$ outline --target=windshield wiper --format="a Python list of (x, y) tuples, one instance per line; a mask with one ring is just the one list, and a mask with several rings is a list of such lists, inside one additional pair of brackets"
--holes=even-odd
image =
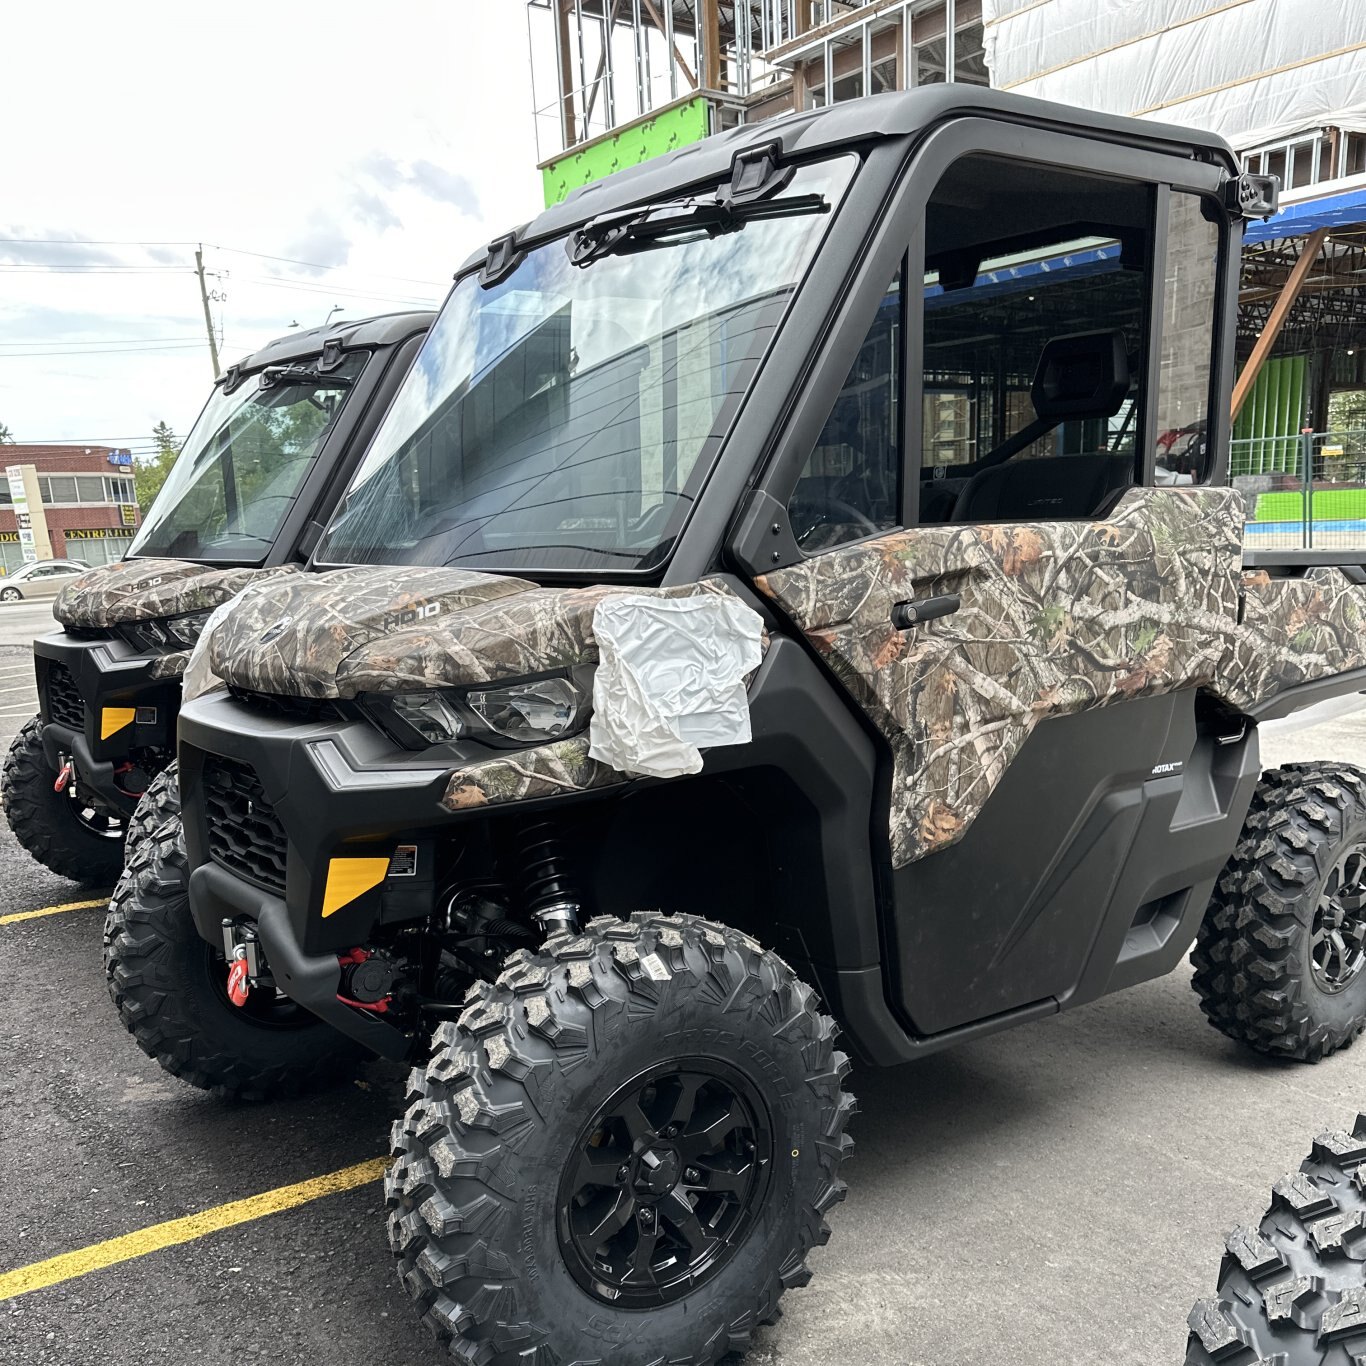
[(704, 232), (712, 237), (740, 229), (750, 221), (828, 212), (830, 204), (818, 193), (784, 199), (736, 201), (724, 197), (688, 199), (605, 215), (587, 222), (570, 236), (567, 243), (568, 256), (575, 266), (585, 266), (605, 256), (648, 250), (680, 235)]
[(353, 386), (352, 378), (334, 373), (324, 373), (314, 368), (298, 365), (269, 366), (259, 374), (260, 388), (266, 389), (280, 385), (324, 387), (345, 389)]
[(604, 256), (646, 250), (683, 234), (704, 233), (712, 237), (742, 228), (748, 221), (829, 212), (829, 204), (819, 193), (777, 199), (791, 181), (795, 167), (780, 165), (781, 147), (777, 140), (738, 153), (732, 163), (731, 180), (713, 195), (669, 201), (602, 215), (577, 228), (566, 243), (571, 263), (583, 267)]

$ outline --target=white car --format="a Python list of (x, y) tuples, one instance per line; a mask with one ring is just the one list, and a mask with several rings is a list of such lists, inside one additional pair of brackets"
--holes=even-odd
[(26, 565), (0, 579), (0, 602), (12, 602), (21, 600), (54, 597), (67, 582), (88, 570), (89, 566), (81, 560), (41, 560)]

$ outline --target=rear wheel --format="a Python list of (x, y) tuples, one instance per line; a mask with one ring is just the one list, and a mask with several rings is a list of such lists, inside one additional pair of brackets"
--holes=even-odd
[(140, 799), (134, 814), (129, 823), (124, 842), (124, 864), (131, 862), (139, 843), (172, 817), (179, 817), (181, 808), (177, 761), (172, 760), (150, 783)]
[(1238, 1227), (1228, 1236), (1217, 1296), (1198, 1302), (1191, 1313), (1187, 1366), (1355, 1366), (1366, 1358), (1366, 1197), (1361, 1184), (1366, 1164), (1366, 1116), (1359, 1117), (1353, 1134), (1322, 1133), (1300, 1171), (1283, 1177), (1274, 1187), (1271, 1206), (1258, 1228)]
[(1366, 773), (1345, 765), (1321, 763), (1288, 766), (1263, 774), (1238, 845), (1219, 880), (1193, 952), (1194, 984), (1209, 1022), (1230, 1037), (1268, 1054), (1315, 1062), (1350, 1044), (1366, 1025)]
[(387, 1177), (390, 1237), (405, 1286), (456, 1361), (492, 1366), (561, 1361), (706, 1366), (749, 1346), (754, 1328), (775, 1320), (783, 1290), (808, 1283), (806, 1254), (829, 1237), (824, 1215), (845, 1193), (837, 1173), (851, 1142), (843, 1132), (854, 1101), (842, 1088), (848, 1061), (834, 1047), (835, 1026), (784, 962), (740, 933), (690, 916), (636, 915), (631, 922), (597, 919), (580, 934), (557, 933), (538, 951), (513, 953), (496, 985), (476, 982), (460, 1020), (439, 1027), (430, 1064), (413, 1072), (407, 1113), (394, 1129), (395, 1161)]
[(109, 991), (124, 1023), (141, 1048), (167, 1071), (190, 1084), (222, 1095), (256, 1099), (299, 1092), (348, 1076), (364, 1050), (300, 1006), (274, 991), (252, 990), (245, 1006), (234, 1006), (227, 995), (227, 964), (222, 952), (200, 938), (189, 912), (187, 858), (179, 819), (168, 821), (142, 841), (112, 897), (104, 933), (104, 962)]
[(108, 886), (116, 880), (123, 866), (123, 821), (85, 799), (78, 782), (76, 796), (53, 789), (57, 775), (48, 764), (42, 740), (43, 721), (36, 715), (15, 736), (0, 774), (6, 817), (19, 843), (38, 861), (58, 875), (80, 882)]

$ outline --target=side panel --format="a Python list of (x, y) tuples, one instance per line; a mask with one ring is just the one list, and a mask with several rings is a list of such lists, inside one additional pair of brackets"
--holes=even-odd
[[(1214, 684), (1238, 616), (1242, 499), (1230, 489), (1131, 489), (1107, 521), (921, 527), (850, 545), (759, 578), (757, 585), (790, 615), (892, 746), (894, 767), (889, 820), (893, 865), (899, 868), (962, 839), (1035, 726), (1042, 720), (1143, 697)], [(892, 609), (900, 601), (959, 594), (962, 606), (953, 614), (903, 631), (892, 623)]]

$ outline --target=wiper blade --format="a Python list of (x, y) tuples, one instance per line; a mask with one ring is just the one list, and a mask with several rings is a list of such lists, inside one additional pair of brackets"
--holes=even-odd
[(260, 373), (259, 380), (262, 390), (281, 385), (322, 387), (346, 389), (352, 386), (353, 378), (332, 373), (324, 373), (312, 367), (296, 365), (269, 366)]
[(682, 200), (599, 216), (580, 227), (568, 238), (567, 251), (572, 264), (583, 267), (605, 256), (647, 250), (682, 235), (704, 232), (711, 237), (738, 230), (750, 221), (829, 212), (829, 204), (821, 194), (811, 194), (779, 199), (737, 200), (724, 193), (714, 197)]

